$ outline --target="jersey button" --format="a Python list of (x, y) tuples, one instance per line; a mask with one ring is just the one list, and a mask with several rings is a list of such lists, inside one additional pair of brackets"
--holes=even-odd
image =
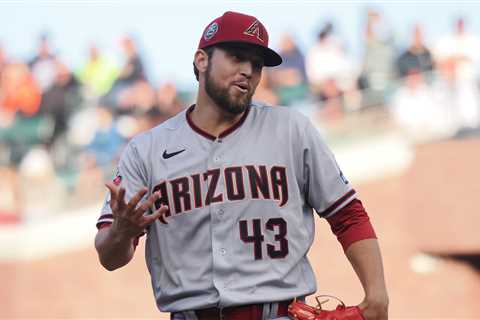
[(221, 248), (220, 251), (220, 252), (223, 257), (226, 253), (226, 249), (225, 248)]
[(218, 213), (221, 217), (222, 215), (223, 217), (224, 211), (223, 209), (219, 209)]

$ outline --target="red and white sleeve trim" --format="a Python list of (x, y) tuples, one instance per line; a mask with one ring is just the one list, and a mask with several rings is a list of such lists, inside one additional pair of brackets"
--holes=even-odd
[(111, 214), (104, 214), (100, 216), (100, 217), (97, 221), (96, 225), (97, 229), (100, 229), (100, 227), (105, 225), (113, 223), (113, 215)]
[(356, 198), (356, 190), (352, 189), (349, 191), (344, 195), (336, 201), (333, 204), (323, 211), (319, 213), (321, 217), (326, 218), (328, 218), (332, 216), (346, 205)]

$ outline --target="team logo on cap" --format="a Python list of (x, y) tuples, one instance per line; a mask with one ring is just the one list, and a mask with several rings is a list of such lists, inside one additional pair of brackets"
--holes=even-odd
[(263, 37), (263, 33), (261, 28), (260, 27), (260, 22), (257, 20), (255, 20), (244, 32), (244, 34), (251, 36), (256, 36), (258, 40), (264, 42)]
[(218, 25), (217, 22), (214, 22), (208, 27), (204, 34), (204, 39), (207, 41), (213, 38), (213, 36), (217, 33), (218, 29)]

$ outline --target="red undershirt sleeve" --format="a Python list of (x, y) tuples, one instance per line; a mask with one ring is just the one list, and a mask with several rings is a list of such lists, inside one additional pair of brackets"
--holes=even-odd
[(367, 213), (360, 200), (354, 199), (348, 204), (332, 216), (326, 219), (330, 225), (332, 231), (336, 236), (342, 246), (344, 251), (346, 251), (350, 245), (357, 241), (366, 239), (377, 238), (374, 230)]

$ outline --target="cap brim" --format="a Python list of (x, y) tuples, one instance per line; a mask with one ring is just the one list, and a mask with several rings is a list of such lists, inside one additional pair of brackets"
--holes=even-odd
[(283, 61), (282, 57), (272, 49), (266, 47), (262, 47), (264, 51), (264, 66), (271, 67), (277, 66), (280, 65)]

